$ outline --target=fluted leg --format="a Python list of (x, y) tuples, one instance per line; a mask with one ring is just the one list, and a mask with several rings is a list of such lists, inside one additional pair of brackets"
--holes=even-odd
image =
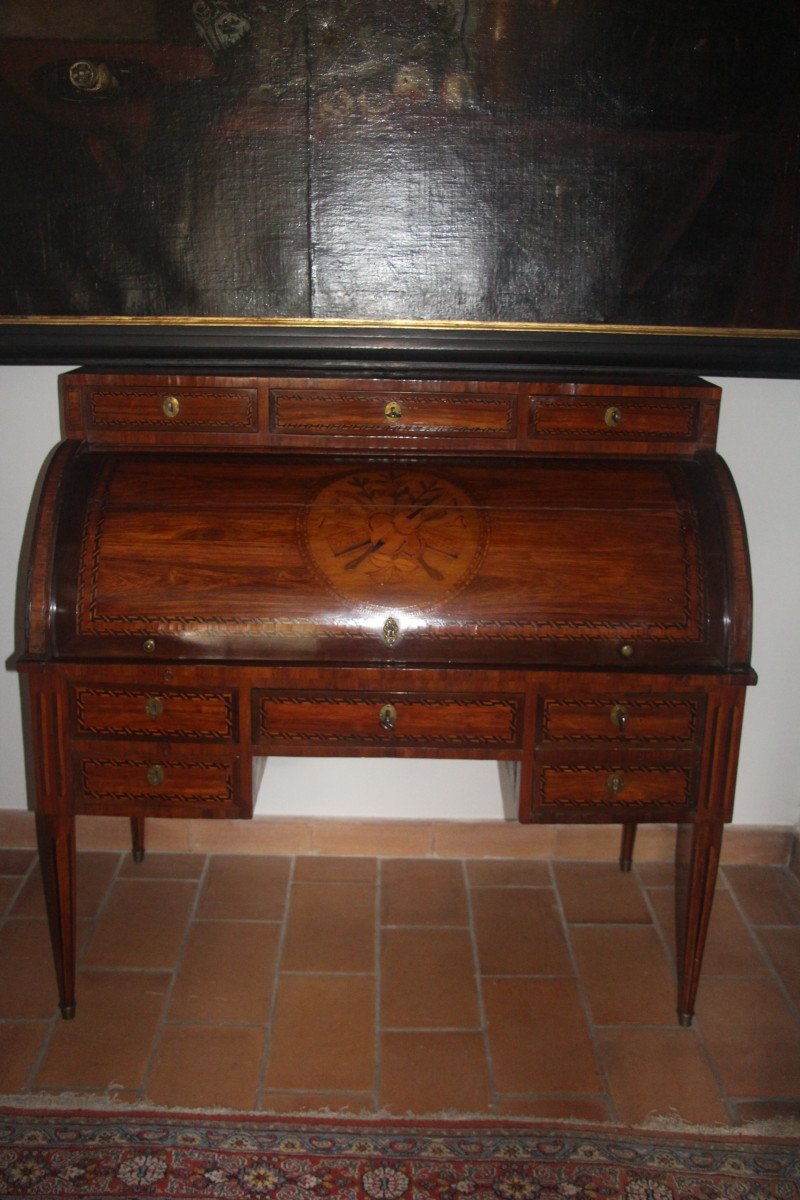
[(145, 817), (131, 817), (130, 820), (132, 844), (132, 855), (135, 862), (139, 862), (143, 861), (145, 852)]
[(620, 852), (620, 870), (627, 873), (631, 870), (633, 858), (633, 852), (637, 829), (637, 822), (625, 822), (622, 827), (622, 832)]
[(53, 814), (37, 813), (36, 820), (39, 855), (59, 994), (60, 1009), (65, 1020), (75, 1016), (75, 964), (76, 942), (75, 867), (75, 822), (73, 814)]
[(678, 1013), (680, 1024), (686, 1027), (691, 1025), (714, 895), (724, 825), (722, 821), (710, 819), (679, 827), (676, 850), (676, 924), (679, 982)]

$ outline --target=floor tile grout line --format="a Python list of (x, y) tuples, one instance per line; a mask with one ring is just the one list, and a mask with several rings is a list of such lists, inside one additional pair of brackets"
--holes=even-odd
[[(777, 987), (788, 1007), (789, 1011), (795, 1022), (800, 1028), (800, 1005), (796, 1004), (780, 973), (776, 967), (758, 932), (762, 927), (753, 922), (739, 898), (734, 887), (730, 885), (730, 891), (733, 903), (750, 934), (768, 970), (768, 976)], [(798, 928), (795, 926), (762, 926), (766, 928)]]
[[(117, 861), (104, 892), (97, 906), (93, 917), (88, 920), (88, 926), (80, 943), (76, 935), (75, 958), (75, 970), (76, 990), (79, 973), (84, 967), (84, 959), (90, 943), (94, 936), (102, 914), (108, 905), (111, 893), (118, 878), (127, 852), (121, 851), (117, 853)], [(57, 1007), (50, 1020), (49, 1027), (43, 1038), (41, 1047), (32, 1064), (26, 1082), (26, 1091), (34, 1091), (35, 1081), (42, 1068), (56, 1032), (64, 1018)], [(80, 857), (76, 849), (75, 870), (76, 882), (80, 865)], [(30, 871), (35, 871), (38, 867), (38, 856), (31, 865)], [(77, 907), (77, 881), (75, 901)]]
[(471, 945), (478, 1011), (483, 1047), (489, 1107), (491, 1113), (498, 1112), (498, 1097), (488, 1018), (481, 972), (480, 958), (472, 893), (467, 860), (461, 859), (462, 874), (466, 895), (469, 934)]
[[(739, 1122), (733, 1101), (727, 1092), (719, 1066), (703, 1031), (702, 1019), (694, 1013), (691, 1025), (686, 1032), (692, 1035), (702, 1053), (717, 1091), (719, 1099), (732, 1124), (736, 1126)], [(637, 875), (647, 904), (652, 914), (654, 927), (660, 939), (677, 985), (678, 977), (677, 947), (671, 944), (651, 897), (647, 886), (642, 884), (637, 871)], [(674, 882), (670, 889), (674, 906), (676, 886)], [(730, 891), (725, 880), (725, 887), (719, 891)]]
[(297, 864), (297, 855), (290, 855), (284, 897), (283, 914), (275, 952), (275, 961), (269, 999), (266, 1008), (261, 1056), (256, 1086), (255, 1106), (257, 1110), (262, 1110), (265, 1094), (268, 1090), (266, 1081), (271, 1053), (280, 982), (282, 974), (282, 964), (288, 932), (288, 925)]
[(150, 1053), (143, 1072), (139, 1088), (139, 1093), (142, 1100), (146, 1100), (164, 1033), (169, 1023), (168, 1016), (181, 966), (191, 934), (194, 918), (198, 909), (210, 869), (211, 855), (205, 854), (202, 871), (195, 881), (195, 897), (187, 918), (182, 938), (170, 972), (170, 978), (162, 1004), (160, 1017), (156, 1024), (150, 1044)]
[(598, 1098), (604, 1101), (611, 1122), (619, 1122), (621, 1118), (611, 1089), (605, 1062), (584, 981), (579, 968), (579, 963), (572, 940), (570, 928), (559, 886), (554, 862), (549, 862), (548, 866), (555, 903), (560, 920), (569, 958), (572, 968), (580, 1005), (595, 1058), (595, 1063), (602, 1092)]

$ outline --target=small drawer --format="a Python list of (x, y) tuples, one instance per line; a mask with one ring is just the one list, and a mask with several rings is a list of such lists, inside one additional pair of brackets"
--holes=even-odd
[(692, 398), (644, 398), (633, 396), (616, 396), (608, 394), (575, 396), (551, 395), (537, 395), (530, 398), (529, 421), (529, 439), (535, 442), (556, 439), (570, 439), (608, 444), (639, 442), (683, 442), (690, 444), (697, 440), (700, 420), (700, 401)]
[(80, 812), (108, 812), (122, 815), (131, 810), (170, 815), (212, 815), (228, 811), (241, 815), (238, 758), (204, 759), (172, 755), (162, 757), (155, 751), (144, 753), (79, 755), (75, 764), (75, 790), (76, 810)]
[(83, 388), (79, 409), (81, 422), (89, 432), (117, 434), (157, 431), (166, 436), (198, 433), (227, 434), (256, 433), (260, 424), (257, 388), (170, 387), (153, 385), (123, 387), (99, 386)]
[(534, 786), (534, 808), (577, 818), (582, 815), (624, 812), (630, 816), (638, 812), (654, 815), (689, 810), (695, 803), (695, 769), (690, 766), (623, 764), (610, 761), (602, 764), (543, 764), (537, 771)]
[(402, 747), (435, 748), (477, 752), (515, 750), (521, 747), (524, 705), (524, 697), (516, 695), (467, 696), (454, 694), (368, 693), (328, 693), (259, 691), (254, 694), (254, 741), (260, 748), (305, 747), (349, 748), (354, 747)]
[(468, 394), (456, 392), (363, 389), (339, 386), (335, 388), (275, 388), (270, 390), (270, 429), (277, 434), (328, 437), (474, 437), (508, 439), (514, 437), (516, 425), (516, 394)]
[(545, 697), (540, 700), (537, 727), (537, 745), (541, 747), (560, 746), (576, 747), (609, 744), (642, 748), (692, 748), (700, 745), (706, 698), (699, 696), (682, 697), (626, 696), (622, 694), (575, 698)]
[(73, 684), (70, 688), (70, 708), (71, 728), (75, 737), (85, 737), (183, 741), (207, 741), (230, 742), (238, 736), (236, 695), (233, 690), (216, 691), (188, 690), (172, 687), (119, 687)]

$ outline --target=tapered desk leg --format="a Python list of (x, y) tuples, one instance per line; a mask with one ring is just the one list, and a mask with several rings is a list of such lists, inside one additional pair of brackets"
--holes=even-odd
[(135, 862), (139, 862), (143, 861), (145, 853), (145, 817), (131, 817), (130, 820), (132, 844), (132, 855)]
[(637, 828), (636, 822), (625, 822), (622, 827), (622, 832), (620, 852), (620, 870), (624, 872), (629, 872), (632, 867), (634, 845), (636, 836)]
[(58, 986), (60, 1007), (64, 1020), (75, 1016), (75, 969), (76, 935), (75, 872), (76, 859), (75, 846), (75, 820), (72, 814), (51, 814), (37, 813), (36, 819), (39, 856)]
[(686, 1027), (691, 1025), (714, 895), (724, 826), (722, 820), (697, 821), (694, 825), (681, 825), (678, 830), (676, 850), (676, 919), (679, 983), (678, 1013), (680, 1024)]

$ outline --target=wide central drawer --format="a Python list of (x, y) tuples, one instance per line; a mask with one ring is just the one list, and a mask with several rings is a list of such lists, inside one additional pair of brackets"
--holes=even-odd
[(483, 751), (488, 755), (521, 748), (523, 733), (524, 699), (522, 695), (466, 695), (451, 693), (432, 694), (397, 692), (332, 692), (257, 690), (253, 694), (254, 742), (258, 749), (317, 747), (383, 748), (404, 747)]

